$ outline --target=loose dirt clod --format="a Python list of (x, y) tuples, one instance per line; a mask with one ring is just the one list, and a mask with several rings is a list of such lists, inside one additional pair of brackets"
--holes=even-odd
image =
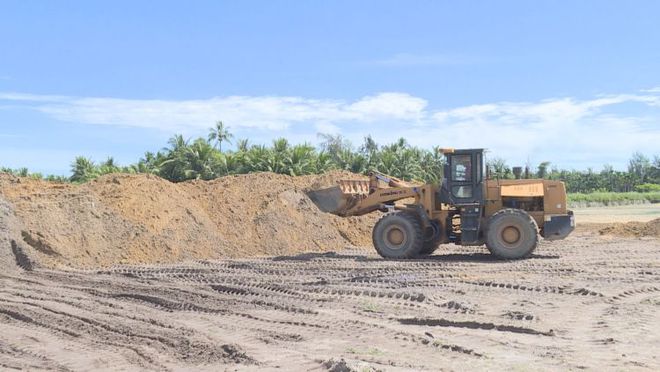
[(210, 181), (194, 181), (175, 184), (155, 176), (118, 174), (108, 175), (82, 185), (60, 184), (0, 174), (0, 195), (14, 206), (13, 210), (23, 227), (16, 241), (25, 246), (30, 259), (46, 267), (94, 267), (118, 264), (170, 263), (194, 259), (207, 259), (294, 254), (309, 251), (335, 250), (348, 245), (369, 245), (372, 222), (377, 216), (344, 219), (319, 211), (306, 194), (306, 190), (332, 185), (338, 178), (359, 176), (344, 172), (334, 172), (323, 175), (296, 177), (267, 173), (229, 176)]

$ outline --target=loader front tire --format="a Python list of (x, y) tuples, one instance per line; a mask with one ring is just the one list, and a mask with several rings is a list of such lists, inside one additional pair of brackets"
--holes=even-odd
[(486, 246), (492, 254), (501, 259), (517, 259), (524, 258), (530, 255), (538, 245), (538, 228), (536, 223), (532, 217), (524, 210), (508, 208), (498, 211), (489, 218), (486, 229)]
[(414, 215), (407, 213), (394, 212), (387, 214), (380, 219), (374, 227), (372, 236), (375, 249), (383, 258), (404, 259), (409, 259), (419, 256), (424, 244), (424, 238), (422, 228), (420, 223)]

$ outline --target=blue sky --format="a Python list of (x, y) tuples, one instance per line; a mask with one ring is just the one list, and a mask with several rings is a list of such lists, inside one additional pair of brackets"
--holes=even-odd
[(170, 136), (178, 132), (190, 137), (204, 135), (215, 120), (223, 120), (238, 138), (249, 138), (252, 143), (268, 143), (275, 137), (287, 137), (292, 142), (318, 142), (317, 132), (344, 134), (357, 145), (367, 133), (382, 143), (404, 136), (410, 143), (425, 147), (484, 147), (513, 164), (548, 161), (565, 168), (599, 168), (607, 162), (622, 170), (633, 151), (660, 155), (660, 2), (654, 1), (296, 1), (2, 1), (0, 10), (0, 166), (25, 167), (46, 173), (67, 174), (71, 160), (78, 154), (102, 160), (111, 155), (124, 164), (136, 161), (146, 150), (159, 150)]

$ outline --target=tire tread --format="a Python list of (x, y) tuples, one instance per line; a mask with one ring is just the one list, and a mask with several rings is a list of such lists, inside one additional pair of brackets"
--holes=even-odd
[[(381, 256), (385, 258), (408, 259), (417, 258), (420, 254), (423, 248), (423, 232), (421, 224), (415, 216), (409, 213), (395, 211), (397, 212), (388, 212), (379, 219), (374, 226), (372, 233), (372, 239), (376, 250)], [(394, 215), (401, 217), (410, 223), (416, 237), (411, 248), (402, 252), (400, 256), (393, 257), (388, 255), (380, 249), (376, 235), (377, 227), (387, 219)]]
[[(490, 217), (485, 231), (486, 245), (488, 249), (492, 254), (501, 259), (520, 259), (529, 257), (534, 251), (537, 248), (539, 240), (539, 230), (536, 221), (524, 210), (512, 208), (506, 208), (498, 211), (492, 215)], [(533, 236), (533, 243), (531, 248), (522, 255), (514, 258), (505, 257), (501, 256), (491, 240), (490, 231), (490, 226), (492, 222), (508, 215), (519, 216), (526, 219), (534, 233)]]

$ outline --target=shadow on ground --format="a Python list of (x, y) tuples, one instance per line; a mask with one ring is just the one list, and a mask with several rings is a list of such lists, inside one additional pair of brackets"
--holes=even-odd
[[(274, 261), (310, 261), (318, 259), (333, 259), (352, 260), (357, 262), (386, 261), (417, 262), (430, 261), (464, 262), (495, 263), (507, 262), (512, 260), (505, 260), (499, 259), (492, 255), (487, 253), (459, 253), (439, 254), (431, 255), (426, 257), (409, 260), (402, 260), (386, 259), (376, 256), (371, 256), (355, 254), (345, 254), (334, 252), (326, 252), (324, 253), (315, 252), (293, 255), (276, 256), (271, 259)], [(555, 255), (532, 254), (528, 259), (559, 259), (561, 256)]]

